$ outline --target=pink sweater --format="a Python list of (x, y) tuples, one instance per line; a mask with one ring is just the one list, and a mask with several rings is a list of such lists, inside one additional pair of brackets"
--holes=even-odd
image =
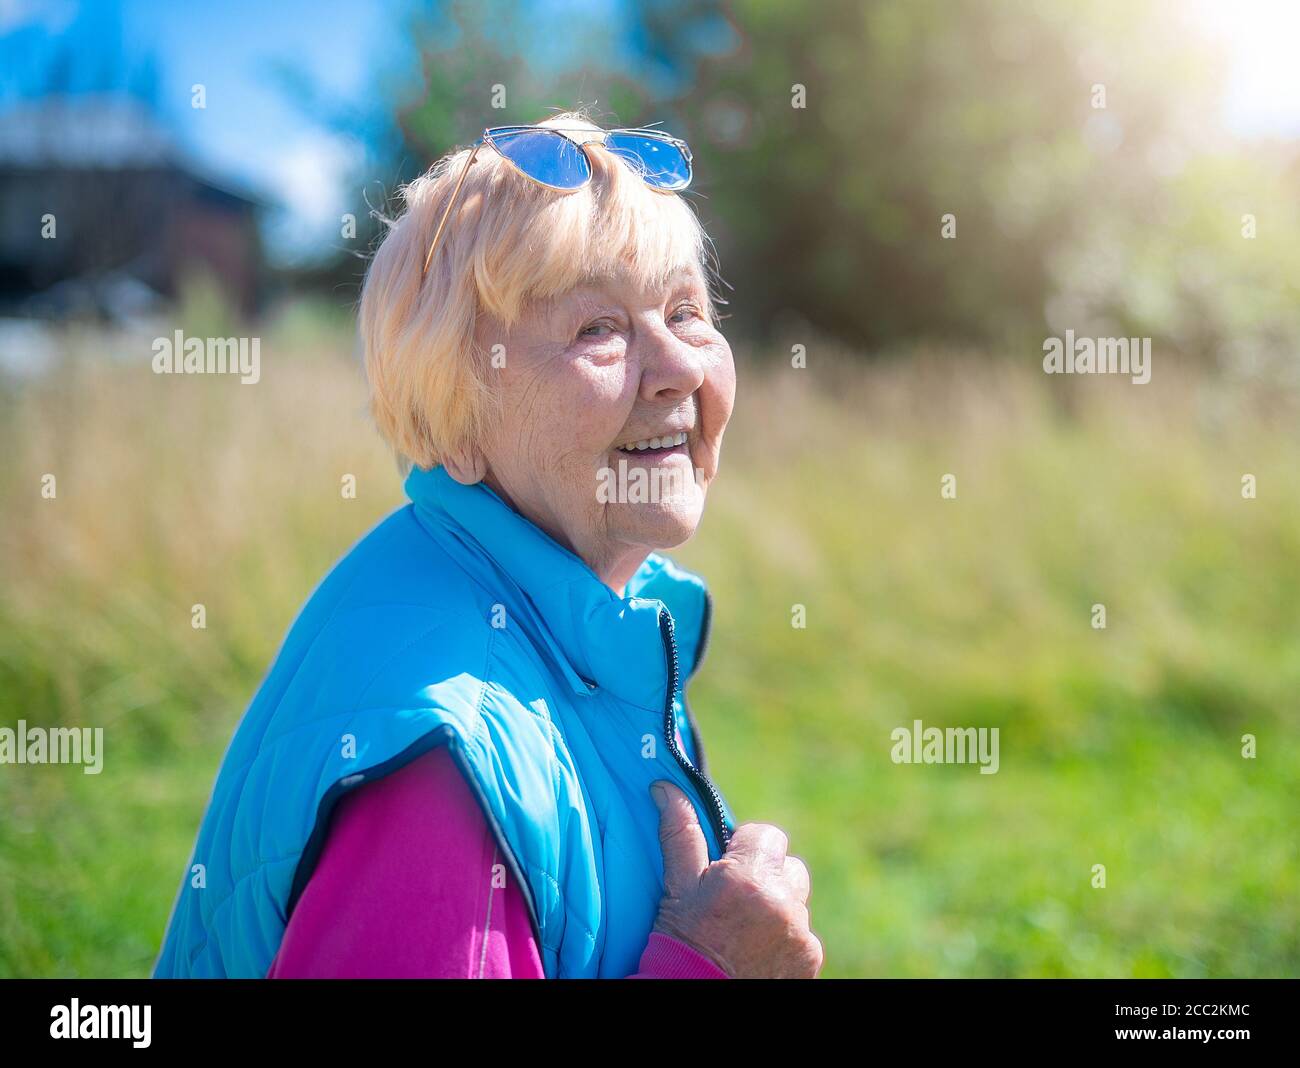
[[(383, 778), (354, 789), (338, 802), (318, 864), (297, 903), (266, 978), (545, 978), (521, 889), (507, 870), (483, 815), (450, 755), (440, 746)], [(652, 932), (633, 978), (728, 978), (716, 964), (679, 940)]]

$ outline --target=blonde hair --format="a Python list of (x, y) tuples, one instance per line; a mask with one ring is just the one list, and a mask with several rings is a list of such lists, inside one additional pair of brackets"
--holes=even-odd
[[(488, 146), (479, 150), (425, 277), (423, 270), (430, 243), (470, 151), (466, 148), (449, 154), (399, 192), (405, 208), (392, 221), (368, 269), (358, 314), (373, 419), (402, 462), (427, 468), (477, 440), (492, 414), (495, 395), (489, 373), (490, 359), (474, 342), (479, 314), (488, 313), (509, 327), (533, 301), (555, 298), (582, 283), (619, 273), (646, 287), (662, 285), (672, 273), (690, 264), (705, 269), (708, 240), (692, 208), (678, 195), (653, 191), (628, 165), (595, 143), (586, 146), (594, 172), (588, 186), (567, 195), (531, 181)], [(543, 125), (600, 129), (581, 112), (567, 112), (546, 120)], [(712, 298), (706, 313), (717, 322)]]

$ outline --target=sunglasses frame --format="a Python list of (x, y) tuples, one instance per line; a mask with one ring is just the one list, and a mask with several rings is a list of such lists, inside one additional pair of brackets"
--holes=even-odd
[(583, 182), (573, 187), (551, 185), (528, 174), (496, 144), (495, 137), (517, 132), (528, 131), (549, 132), (570, 141), (586, 154), (586, 146), (594, 143), (604, 146), (611, 134), (633, 134), (662, 142), (680, 150), (687, 166), (687, 177), (684, 183), (671, 189), (660, 187), (646, 180), (647, 187), (662, 194), (671, 195), (689, 187), (693, 177), (692, 154), (686, 142), (657, 129), (644, 127), (631, 128), (593, 129), (586, 127), (561, 127), (536, 124), (522, 124), (486, 128), (480, 140), (474, 144), (445, 208), (425, 259), (422, 273), (426, 276), (450, 214), (459, 198), (460, 191), (480, 149), (486, 144), (491, 147), (522, 176), (540, 186), (564, 194), (576, 192), (590, 183), (594, 171), (588, 154), (588, 173)]

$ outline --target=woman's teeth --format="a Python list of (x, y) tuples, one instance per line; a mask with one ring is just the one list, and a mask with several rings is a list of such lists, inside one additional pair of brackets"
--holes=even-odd
[(630, 444), (619, 446), (621, 451), (644, 451), (653, 449), (670, 448), (685, 444), (689, 435), (685, 431), (677, 433), (638, 441)]

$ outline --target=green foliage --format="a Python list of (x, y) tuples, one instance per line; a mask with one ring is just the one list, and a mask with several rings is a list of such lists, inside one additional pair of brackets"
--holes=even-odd
[[(867, 349), (921, 336), (997, 342), (1072, 329), (1082, 336), (1153, 336), (1161, 350), (1223, 360), (1280, 358), (1300, 340), (1300, 221), (1294, 196), (1300, 165), (1295, 146), (1234, 145), (1218, 126), (1223, 60), (1178, 0), (1112, 0), (1084, 5), (1023, 0), (839, 0), (807, 6), (742, 0), (732, 8), (745, 48), (712, 64), (686, 96), (703, 211), (716, 235), (739, 326), (761, 339), (775, 326), (802, 324)], [(1242, 238), (1242, 215), (1259, 219), (1259, 238)], [(941, 238), (944, 216), (955, 217), (956, 239)], [(796, 85), (807, 94), (803, 107), (791, 106)]]

